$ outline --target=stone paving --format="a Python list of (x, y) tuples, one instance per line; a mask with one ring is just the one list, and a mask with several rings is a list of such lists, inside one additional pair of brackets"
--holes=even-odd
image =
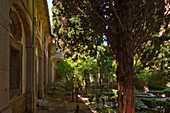
[[(56, 91), (51, 92), (49, 96), (48, 95), (45, 99), (41, 100), (38, 100), (37, 103), (37, 113), (75, 113), (76, 106), (76, 102), (71, 102), (71, 95), (67, 95), (65, 91), (63, 89), (61, 85), (62, 84), (57, 83), (55, 90)], [(93, 113), (83, 101), (79, 98), (79, 113)]]

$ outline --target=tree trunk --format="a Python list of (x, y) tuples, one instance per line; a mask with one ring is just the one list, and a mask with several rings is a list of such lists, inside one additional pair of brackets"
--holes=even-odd
[[(118, 10), (117, 12), (121, 21), (123, 25), (123, 28), (121, 27), (119, 21), (118, 24), (117, 28), (118, 33), (117, 38), (116, 54), (117, 66), (117, 70), (116, 75), (117, 73), (118, 91), (118, 106), (119, 110), (118, 113), (135, 113), (134, 94), (133, 89), (134, 91), (134, 69), (133, 64), (134, 50), (132, 33), (131, 16), (131, 5), (130, 7), (131, 0), (118, 0), (115, 6)], [(114, 49), (116, 48), (111, 48)]]
[[(117, 113), (135, 113), (134, 95), (134, 75), (133, 58), (133, 50), (130, 45), (131, 42), (127, 40), (128, 41), (124, 40), (125, 41), (119, 41), (122, 42), (118, 45), (120, 46), (119, 49), (118, 53), (116, 57), (117, 57), (117, 70), (116, 75), (117, 73), (118, 90), (118, 102), (119, 112)], [(122, 38), (120, 39), (126, 38), (128, 37), (124, 36), (119, 38)]]
[(103, 92), (102, 79), (103, 77), (100, 69), (100, 76), (99, 81), (100, 89), (100, 93), (104, 93)]
[(72, 83), (72, 102), (74, 102), (74, 87)]
[(85, 80), (86, 88), (86, 93), (89, 94), (91, 93), (90, 84), (90, 80), (88, 75)]
[(78, 92), (79, 88), (76, 87), (76, 109), (75, 113), (78, 113), (79, 111), (79, 105), (78, 96)]

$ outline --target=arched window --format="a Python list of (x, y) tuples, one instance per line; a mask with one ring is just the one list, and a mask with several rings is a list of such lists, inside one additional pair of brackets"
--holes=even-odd
[(18, 16), (16, 12), (12, 11), (11, 10), (9, 15), (10, 17), (9, 28), (10, 26), (10, 33), (12, 34), (16, 41), (21, 41), (22, 34), (21, 30), (22, 31), (21, 23)]
[(10, 26), (10, 53), (9, 51), (10, 55), (10, 67), (9, 82), (10, 94), (10, 98), (19, 94), (21, 94), (22, 90), (22, 83), (21, 85), (22, 81), (22, 44), (21, 46), (22, 31), (21, 22), (16, 12), (12, 11), (11, 10), (9, 15), (10, 17), (9, 28)]

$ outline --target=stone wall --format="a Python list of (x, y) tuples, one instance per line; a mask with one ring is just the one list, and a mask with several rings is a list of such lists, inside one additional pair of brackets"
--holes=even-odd
[(9, 25), (9, 6), (8, 2), (10, 2), (7, 0), (1, 0), (0, 3), (0, 113), (11, 113), (10, 109), (9, 100), (9, 27), (8, 29)]
[(17, 96), (13, 98), (10, 102), (12, 109), (12, 113), (24, 113), (25, 112), (26, 104), (25, 94), (19, 96)]

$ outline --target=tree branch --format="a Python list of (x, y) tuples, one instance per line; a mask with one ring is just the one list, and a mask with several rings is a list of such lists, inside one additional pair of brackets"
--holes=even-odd
[(113, 27), (105, 21), (106, 20), (102, 18), (104, 17), (101, 17), (101, 15), (97, 13), (93, 8), (92, 11), (94, 11), (101, 20), (109, 27), (112, 31), (113, 32), (116, 34), (118, 34), (114, 28), (113, 30)]
[(118, 15), (114, 6), (113, 5), (111, 0), (108, 0), (111, 2), (109, 2), (112, 9), (113, 10), (118, 21), (122, 30), (122, 33), (124, 33), (124, 28), (122, 23)]

